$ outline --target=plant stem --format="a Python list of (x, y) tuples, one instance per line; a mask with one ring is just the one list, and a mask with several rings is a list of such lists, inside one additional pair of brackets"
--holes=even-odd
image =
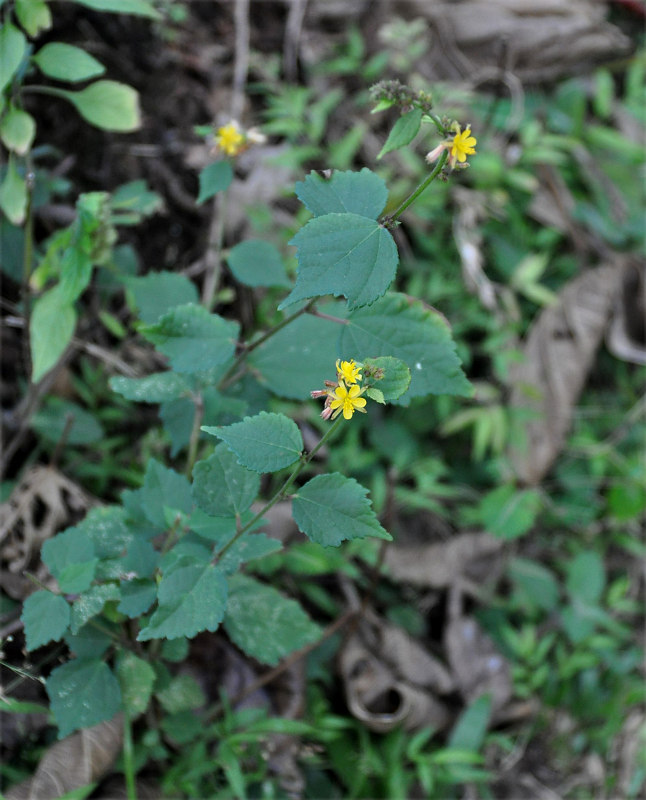
[(190, 480), (194, 464), (196, 460), (201, 426), (204, 414), (204, 404), (202, 394), (198, 394), (193, 397), (193, 401), (195, 406), (193, 425), (190, 436), (187, 460), (185, 471), (186, 477)]
[(349, 320), (330, 315), (320, 311), (314, 308), (312, 308), (307, 312), (311, 315), (319, 318), (324, 319), (340, 324), (345, 325), (349, 324)]
[(436, 165), (430, 174), (393, 213), (382, 218), (381, 222), (387, 227), (398, 219), (403, 212), (425, 191), (432, 182), (440, 173), (448, 158), (448, 151), (445, 150), (440, 157)]
[(284, 319), (274, 327), (252, 342), (245, 345), (243, 350), (236, 359), (232, 365), (221, 378), (217, 386), (217, 390), (221, 391), (231, 383), (231, 377), (235, 375), (238, 369), (247, 357), (249, 353), (258, 347), (295, 319), (304, 314), (309, 312), (317, 298), (310, 301), (298, 311), (289, 316)]
[(304, 469), (314, 456), (336, 431), (345, 418), (339, 416), (326, 432), (315, 447), (306, 455), (302, 455), (292, 472), (270, 501), (247, 523), (236, 533), (233, 537), (214, 557), (213, 561), (214, 563), (223, 556), (226, 551), (247, 531), (255, 525), (263, 516), (272, 507), (281, 499), (286, 496), (289, 489), (299, 474)]
[(123, 713), (123, 765), (127, 796), (128, 800), (137, 800), (134, 758), (134, 753), (131, 722), (127, 709)]
[(222, 251), (224, 240), (226, 213), (226, 191), (216, 194), (212, 207), (213, 219), (209, 233), (207, 248), (204, 258), (206, 270), (202, 294), (202, 303), (210, 312), (213, 308), (222, 268)]

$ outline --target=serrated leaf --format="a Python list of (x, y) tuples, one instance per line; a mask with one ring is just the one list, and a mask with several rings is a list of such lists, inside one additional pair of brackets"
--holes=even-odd
[(164, 575), (158, 589), (159, 606), (152, 616), (147, 626), (141, 630), (137, 638), (141, 641), (157, 638), (167, 638), (192, 637), (205, 630), (214, 632), (222, 621), (227, 603), (227, 583), (224, 573), (213, 565), (191, 564), (175, 568), (170, 574)]
[(16, 16), (20, 24), (30, 37), (34, 38), (40, 33), (50, 28), (52, 24), (52, 15), (47, 3), (42, 0), (16, 0), (15, 5), (15, 10)]
[(192, 508), (191, 488), (187, 478), (153, 459), (147, 465), (143, 489), (141, 496), (141, 507), (148, 519), (159, 528), (165, 529), (168, 525), (164, 509), (171, 509), (175, 512), (189, 513)]
[(234, 246), (229, 252), (226, 258), (228, 265), (234, 276), (239, 282), (251, 287), (266, 286), (290, 286), (281, 254), (276, 247), (265, 241), (253, 239), (249, 239)]
[(391, 293), (367, 308), (359, 309), (351, 314), (341, 332), (340, 347), (344, 357), (355, 358), (361, 361), (369, 357), (390, 356), (398, 358), (409, 366), (411, 373), (411, 383), (405, 399), (432, 394), (448, 394), (470, 396), (472, 392), (471, 386), (464, 375), (448, 325), (442, 316), (417, 300), (412, 300), (401, 294)]
[(333, 213), (311, 219), (289, 243), (297, 247), (298, 269), (296, 284), (289, 296), (279, 305), (281, 309), (299, 300), (330, 294), (335, 296), (344, 295), (347, 299), (349, 308), (354, 309), (373, 302), (385, 293), (395, 276), (398, 262), (397, 248), (391, 234), (376, 221), (353, 213), (338, 214)]
[[(408, 390), (411, 380), (411, 372), (408, 366), (400, 359), (387, 356), (376, 358), (367, 358), (363, 359), (364, 371), (367, 367), (374, 374), (375, 370), (379, 370), (384, 373), (381, 378), (375, 381), (375, 386), (383, 395), (384, 401), (392, 401), (397, 399), (401, 396)], [(370, 378), (371, 382), (375, 378)]]
[(95, 545), (80, 528), (72, 527), (45, 541), (41, 551), (41, 559), (55, 579), (60, 576), (64, 569), (72, 565), (82, 564), (91, 561), (95, 556)]
[(155, 324), (142, 327), (141, 333), (168, 357), (174, 370), (183, 373), (191, 373), (207, 370), (230, 359), (234, 354), (239, 328), (238, 323), (226, 320), (210, 312), (202, 306), (193, 304), (185, 304), (172, 309), (161, 317)]
[(275, 589), (248, 576), (239, 573), (229, 578), (229, 598), (223, 625), (231, 640), (248, 655), (263, 663), (273, 666), (290, 653), (318, 639), (322, 631), (309, 617), (297, 601), (285, 597)]
[(136, 717), (145, 711), (152, 695), (153, 686), (156, 678), (156, 674), (153, 668), (148, 662), (125, 649), (118, 658), (115, 671), (120, 685), (123, 705), (131, 719)]
[(77, 316), (74, 307), (63, 299), (59, 287), (55, 287), (36, 300), (32, 312), (30, 320), (30, 343), (32, 363), (32, 382), (36, 383), (58, 362), (71, 340), (76, 326)]
[(500, 538), (507, 539), (514, 539), (526, 533), (532, 526), (540, 508), (541, 500), (539, 491), (530, 489), (522, 490), (511, 484), (499, 487), (488, 493), (483, 499), (479, 508), (479, 518), (488, 532)]
[(70, 627), (72, 634), (77, 634), (80, 629), (91, 619), (101, 613), (106, 603), (110, 601), (116, 601), (120, 599), (120, 592), (119, 587), (114, 584), (105, 584), (103, 585), (95, 585), (91, 587), (86, 591), (73, 603), (71, 612)]
[(241, 564), (264, 557), (282, 550), (283, 543), (264, 534), (257, 534), (245, 533), (230, 546), (218, 561), (218, 566), (228, 575), (232, 574), (237, 571)]
[(142, 16), (157, 20), (162, 18), (159, 12), (150, 3), (145, 0), (71, 0), (74, 2), (85, 7), (101, 12), (109, 12)]
[(176, 676), (172, 679), (168, 686), (156, 693), (157, 698), (166, 712), (171, 714), (198, 708), (205, 703), (205, 696), (200, 686), (191, 675), (184, 674)]
[(59, 739), (63, 738), (75, 730), (90, 727), (113, 717), (121, 709), (121, 694), (118, 682), (107, 664), (100, 660), (81, 660), (75, 659), (53, 670), (46, 682), (46, 688), (50, 701), (51, 709), (59, 728)]
[(199, 173), (199, 192), (196, 204), (200, 205), (212, 197), (217, 193), (226, 190), (233, 180), (233, 169), (231, 165), (228, 161), (221, 160), (208, 165)]
[(8, 109), (0, 121), (0, 138), (7, 149), (12, 151), (19, 155), (23, 155), (30, 149), (34, 139), (36, 130), (36, 125), (32, 116), (26, 112), (10, 104)]
[(381, 404), (385, 404), (385, 399), (383, 394), (380, 390), (373, 387), (371, 387), (366, 390), (366, 395), (371, 399)]
[(24, 179), (19, 173), (16, 166), (15, 159), (10, 153), (7, 169), (0, 185), (0, 209), (13, 225), (21, 225), (25, 220), (27, 204), (27, 194), (26, 183)]
[(336, 343), (339, 333), (339, 325), (327, 320), (303, 314), (274, 335), (250, 354), (248, 361), (261, 375), (263, 380), (272, 392), (281, 397), (292, 399), (304, 400), (310, 398), (310, 390), (322, 387), (324, 379), (333, 377), (335, 360), (338, 356)]
[[(82, 627), (76, 635), (69, 633), (65, 635), (64, 639), (70, 650), (77, 658), (100, 658), (113, 643), (114, 638), (107, 633), (105, 629), (110, 630), (109, 623), (102, 621), (101, 630), (90, 623)], [(115, 625), (113, 634), (118, 635), (118, 629)]]
[(198, 305), (198, 293), (195, 284), (182, 274), (160, 271), (162, 272), (151, 272), (144, 276), (138, 277), (129, 277), (125, 282), (126, 286), (132, 293), (141, 321), (151, 325), (157, 322), (161, 316), (178, 306), (189, 304)]
[(203, 431), (221, 438), (236, 455), (240, 464), (245, 467), (259, 473), (275, 472), (294, 463), (300, 456), (304, 446), (299, 428), (292, 420), (282, 414), (262, 412), (253, 417), (245, 417), (243, 421), (226, 427), (202, 426)]
[(405, 146), (413, 140), (419, 131), (421, 124), (423, 114), (422, 110), (416, 108), (404, 114), (397, 120), (377, 158), (379, 160), (387, 153)]
[(155, 583), (149, 580), (134, 580), (121, 583), (121, 599), (116, 609), (130, 618), (136, 618), (148, 611), (156, 600), (157, 596), (157, 587)]
[(90, 509), (86, 516), (75, 528), (71, 529), (83, 534), (87, 541), (93, 543), (95, 554), (99, 559), (106, 559), (120, 556), (133, 539), (133, 534), (126, 521), (126, 510), (120, 506), (112, 506), (101, 506)]
[(57, 89), (56, 94), (71, 103), (85, 120), (96, 127), (104, 130), (116, 132), (131, 132), (141, 128), (141, 114), (139, 106), (139, 95), (132, 87), (112, 80), (98, 80), (79, 92)]
[(56, 80), (71, 82), (81, 82), (102, 75), (105, 71), (105, 67), (96, 59), (84, 50), (75, 46), (59, 42), (50, 42), (42, 47), (32, 58), (41, 71), (47, 76)]
[(259, 492), (260, 479), (258, 474), (240, 465), (235, 456), (223, 442), (216, 447), (214, 454), (209, 458), (197, 463), (193, 471), (193, 480), (192, 495), (194, 500), (201, 509), (212, 516), (230, 517), (241, 514), (249, 508)]
[(344, 540), (349, 540), (371, 536), (392, 541), (391, 535), (381, 527), (367, 497), (367, 490), (352, 478), (348, 478), (338, 473), (318, 475), (296, 491), (292, 503), (292, 512), (294, 520), (301, 531), (307, 535), (310, 540), (325, 546), (337, 546)]
[(5, 22), (0, 28), (0, 93), (2, 93), (5, 87), (10, 83), (18, 69), (26, 52), (27, 44), (26, 36), (9, 22)]
[(191, 391), (184, 376), (172, 371), (151, 374), (143, 378), (129, 378), (121, 376), (110, 377), (109, 384), (111, 389), (125, 398), (132, 401), (152, 403), (162, 403), (186, 395)]
[(51, 641), (59, 641), (67, 629), (70, 621), (70, 606), (64, 598), (49, 591), (35, 591), (24, 602), (21, 618), (24, 625), (26, 641), (26, 650), (31, 651)]
[(347, 171), (343, 172), (334, 171), (328, 180), (315, 172), (311, 172), (304, 181), (295, 183), (295, 192), (299, 199), (315, 217), (322, 216), (329, 213), (352, 213), (372, 219), (376, 219), (382, 211), (386, 203), (388, 194), (384, 179), (364, 167), (360, 172)]

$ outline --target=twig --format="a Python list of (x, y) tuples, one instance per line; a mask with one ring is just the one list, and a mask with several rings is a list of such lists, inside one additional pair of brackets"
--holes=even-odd
[(232, 118), (239, 121), (243, 111), (244, 103), (244, 93), (248, 72), (250, 31), (249, 22), (249, 0), (235, 0), (234, 18), (235, 28), (235, 55), (232, 98), (231, 103)]

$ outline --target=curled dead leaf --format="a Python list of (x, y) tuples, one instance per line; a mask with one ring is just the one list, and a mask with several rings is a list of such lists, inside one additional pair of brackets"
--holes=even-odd
[(558, 303), (543, 310), (532, 326), (524, 346), (524, 361), (511, 370), (511, 406), (531, 417), (524, 425), (526, 441), (519, 445), (519, 437), (514, 437), (509, 453), (519, 478), (526, 484), (538, 484), (547, 472), (560, 451), (570, 425), (573, 410), (594, 360), (595, 354), (606, 329), (624, 275), (624, 261), (587, 271), (568, 283), (559, 294)]
[(54, 800), (66, 793), (99, 781), (110, 770), (121, 750), (123, 737), (122, 715), (118, 714), (111, 720), (73, 734), (49, 747), (42, 758), (33, 776), (4, 793), (5, 800)]

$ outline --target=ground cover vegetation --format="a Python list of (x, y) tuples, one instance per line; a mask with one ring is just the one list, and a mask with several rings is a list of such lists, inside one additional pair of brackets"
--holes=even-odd
[(431, 46), (424, 17), (326, 11), (298, 17), (299, 3), (196, 3), (90, 0), (64, 5), (18, 0), (0, 5), (0, 252), (2, 273), (3, 439), (0, 520), (3, 797), (277, 798), (640, 797), (646, 777), (642, 666), (645, 383), (643, 190), (646, 67), (636, 7), (618, 3), (613, 22), (624, 29), (625, 55), (586, 73), (525, 86), (505, 70), (491, 78), (431, 82), (420, 67)]

